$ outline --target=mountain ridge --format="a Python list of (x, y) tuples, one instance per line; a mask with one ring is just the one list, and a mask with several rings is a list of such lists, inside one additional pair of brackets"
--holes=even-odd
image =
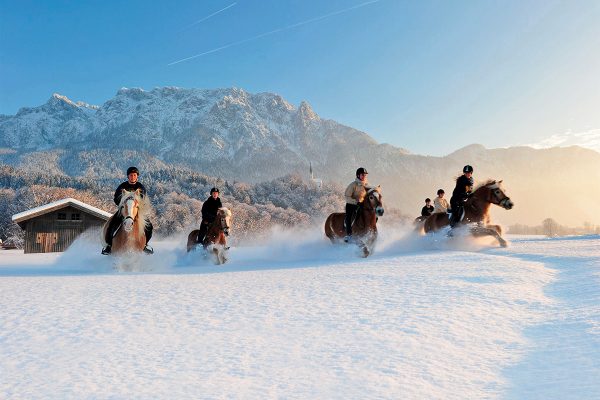
[[(587, 205), (600, 196), (600, 191), (586, 182), (600, 180), (600, 153), (580, 147), (537, 149), (524, 146), (488, 150), (481, 144), (469, 145), (441, 157), (413, 154), (404, 149), (376, 141), (366, 133), (319, 116), (307, 101), (303, 101), (296, 107), (279, 95), (267, 92), (252, 94), (240, 88), (192, 89), (173, 87), (159, 87), (148, 91), (138, 88), (120, 88), (115, 96), (98, 107), (56, 93), (42, 106), (20, 109), (14, 116), (0, 116), (0, 162), (32, 169), (41, 174), (45, 168), (72, 176), (84, 176), (97, 180), (119, 175), (131, 163), (138, 163), (148, 170), (159, 164), (180, 165), (221, 179), (251, 182), (266, 181), (292, 173), (307, 174), (310, 163), (318, 178), (340, 184), (348, 184), (358, 166), (367, 167), (372, 181), (383, 185), (386, 201), (408, 213), (417, 214), (425, 197), (433, 197), (438, 187), (451, 194), (454, 179), (466, 163), (475, 166), (475, 178), (504, 178), (510, 192), (514, 193), (517, 207), (509, 213), (500, 214), (505, 220), (538, 223), (540, 219), (555, 214), (551, 205), (530, 201), (524, 210), (519, 209), (519, 198), (530, 198), (534, 182), (540, 185), (539, 196), (573, 207), (572, 218), (600, 222)], [(580, 171), (588, 172), (583, 178)], [(33, 168), (37, 162), (41, 167)]]

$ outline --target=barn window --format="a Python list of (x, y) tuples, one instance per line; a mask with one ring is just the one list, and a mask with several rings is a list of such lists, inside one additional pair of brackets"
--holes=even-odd
[(80, 214), (78, 213), (72, 213), (71, 216), (71, 220), (81, 220)]
[(60, 211), (57, 215), (57, 219), (60, 220), (64, 220), (68, 219), (66, 217), (66, 213), (60, 213)]

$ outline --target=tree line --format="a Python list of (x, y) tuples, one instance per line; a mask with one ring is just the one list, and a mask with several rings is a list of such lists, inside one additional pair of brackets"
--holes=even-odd
[(600, 225), (594, 225), (587, 221), (583, 222), (581, 226), (577, 227), (570, 227), (559, 224), (558, 222), (551, 218), (546, 218), (538, 225), (534, 226), (530, 226), (522, 224), (516, 224), (508, 226), (508, 233), (512, 234), (535, 235), (543, 235), (551, 237), (574, 235), (600, 234)]

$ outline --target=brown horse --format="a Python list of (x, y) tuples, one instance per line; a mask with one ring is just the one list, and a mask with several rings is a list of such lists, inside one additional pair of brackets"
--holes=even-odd
[[(228, 209), (223, 207), (218, 210), (215, 220), (208, 227), (207, 233), (203, 241), (202, 246), (208, 253), (213, 255), (215, 264), (222, 264), (226, 262), (228, 258), (227, 254), (228, 248), (226, 238), (229, 235), (232, 212)], [(194, 250), (198, 247), (199, 243), (196, 242), (199, 232), (198, 228), (189, 233), (187, 241), (187, 252)]]
[[(502, 230), (499, 225), (490, 225), (489, 209), (491, 204), (500, 206), (509, 211), (514, 205), (510, 198), (506, 195), (501, 185), (502, 181), (489, 180), (478, 187), (468, 199), (464, 206), (464, 215), (458, 225), (477, 224), (469, 229), (474, 236), (491, 236), (497, 239), (502, 247), (506, 247), (507, 243), (501, 236)], [(426, 232), (436, 231), (450, 224), (448, 213), (434, 213), (425, 220), (422, 229)]]
[[(356, 215), (352, 224), (352, 229), (354, 240), (361, 249), (365, 258), (372, 252), (372, 247), (377, 237), (377, 217), (383, 215), (384, 211), (383, 203), (380, 186), (368, 190), (367, 195), (362, 206), (358, 208)], [(345, 213), (332, 213), (327, 218), (325, 224), (325, 235), (334, 243), (339, 242), (346, 234), (344, 223), (345, 217)]]
[(116, 213), (104, 224), (102, 232), (103, 241), (108, 227), (112, 218), (118, 218), (123, 220), (113, 235), (112, 248), (112, 253), (116, 254), (128, 252), (141, 252), (146, 244), (146, 238), (144, 230), (151, 207), (147, 197), (141, 195), (140, 188), (135, 191), (129, 191), (123, 190), (121, 200)]

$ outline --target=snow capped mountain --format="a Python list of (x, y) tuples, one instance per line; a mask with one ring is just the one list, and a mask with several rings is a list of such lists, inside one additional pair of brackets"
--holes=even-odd
[[(14, 116), (0, 120), (0, 146), (14, 149), (20, 152), (56, 149), (83, 150), (100, 149), (144, 151), (168, 162), (181, 163), (214, 175), (229, 176), (252, 181), (272, 178), (275, 171), (280, 174), (304, 170), (310, 161), (315, 165), (346, 165), (351, 169), (358, 159), (351, 155), (360, 149), (368, 153), (377, 152), (380, 146), (367, 134), (329, 120), (322, 120), (307, 102), (302, 102), (297, 109), (280, 96), (272, 93), (251, 94), (239, 88), (207, 90), (164, 87), (147, 91), (137, 88), (121, 88), (113, 98), (99, 107), (80, 102), (75, 103), (64, 96), (54, 94), (47, 103), (39, 107), (22, 109)], [(385, 152), (400, 155), (408, 153), (402, 149), (386, 146)]]

